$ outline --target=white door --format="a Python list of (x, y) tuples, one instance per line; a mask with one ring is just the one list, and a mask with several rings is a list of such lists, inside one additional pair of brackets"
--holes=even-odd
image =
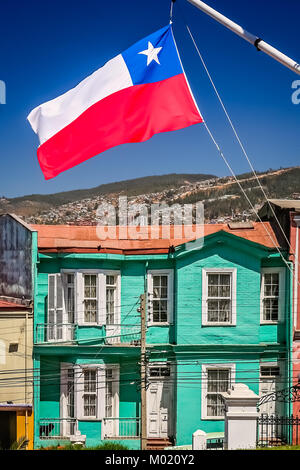
[[(281, 371), (279, 365), (273, 365), (269, 366), (261, 366), (260, 371), (260, 378), (259, 393), (260, 397), (274, 393), (282, 388)], [(260, 415), (276, 416), (282, 416), (283, 410), (283, 403), (275, 400), (271, 400), (260, 406)]]
[(169, 438), (172, 434), (172, 429), (173, 415), (172, 411), (173, 407), (173, 388), (172, 379), (170, 371), (170, 367), (161, 366), (150, 368), (149, 376), (150, 384), (147, 391), (147, 432), (148, 438)]
[[(278, 421), (275, 417), (279, 417), (283, 416), (283, 403), (278, 401), (274, 395), (275, 400), (271, 399), (259, 407), (259, 411), (261, 418), (266, 418), (260, 423), (259, 434), (260, 440), (273, 441), (273, 440), (281, 437), (282, 431), (281, 426), (278, 425)], [(281, 371), (279, 365), (271, 365), (269, 366), (265, 365), (260, 367), (260, 378), (259, 393), (261, 398), (264, 396), (274, 393), (282, 388), (281, 377)], [(269, 418), (275, 418), (270, 420)]]

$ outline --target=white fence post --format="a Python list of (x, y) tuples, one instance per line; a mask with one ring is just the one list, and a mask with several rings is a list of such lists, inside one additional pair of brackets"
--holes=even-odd
[(195, 450), (206, 450), (206, 434), (205, 432), (201, 430), (197, 430), (197, 431), (193, 433), (192, 440), (192, 449)]
[(225, 437), (224, 442), (226, 450), (245, 449), (252, 449), (256, 448), (257, 422), (258, 413), (257, 408), (257, 403), (260, 397), (247, 387), (247, 385), (241, 383), (237, 383), (226, 393), (221, 393), (225, 401)]

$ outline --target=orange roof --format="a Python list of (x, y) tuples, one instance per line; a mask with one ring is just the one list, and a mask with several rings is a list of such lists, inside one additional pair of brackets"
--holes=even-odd
[[(252, 222), (252, 228), (249, 228), (249, 224), (242, 228), (238, 224), (237, 228), (232, 228), (227, 224), (205, 224), (201, 226), (187, 226), (190, 232), (184, 237), (183, 226), (151, 226), (141, 227), (139, 232), (135, 231), (137, 227), (109, 227), (110, 231), (116, 229), (116, 235), (112, 232), (111, 237), (104, 240), (98, 235), (96, 226), (49, 225), (31, 225), (32, 229), (37, 230), (38, 234), (38, 247), (41, 252), (55, 252), (59, 251), (80, 253), (96, 252), (107, 253), (130, 254), (136, 254), (167, 253), (170, 246), (177, 246), (192, 240), (215, 233), (222, 230), (237, 236), (265, 246), (269, 248), (275, 248), (280, 246), (277, 238), (269, 222)], [(195, 236), (194, 234), (196, 227), (200, 232), (200, 236)], [(102, 234), (105, 227), (100, 227)], [(170, 234), (167, 233), (170, 228)]]
[(26, 309), (29, 308), (24, 305), (21, 305), (16, 303), (10, 302), (0, 299), (0, 309), (17, 309), (17, 310), (22, 309)]

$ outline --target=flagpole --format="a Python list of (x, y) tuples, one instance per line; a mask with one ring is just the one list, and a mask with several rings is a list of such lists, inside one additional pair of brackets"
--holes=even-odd
[(220, 23), (224, 26), (250, 43), (255, 46), (257, 50), (262, 51), (270, 56), (276, 60), (296, 73), (300, 75), (300, 64), (296, 62), (267, 43), (260, 38), (248, 32), (243, 28), (228, 18), (212, 8), (200, 0), (186, 0), (190, 3)]

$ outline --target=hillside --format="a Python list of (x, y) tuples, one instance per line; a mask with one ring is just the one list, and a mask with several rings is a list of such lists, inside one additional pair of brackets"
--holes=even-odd
[(7, 212), (11, 212), (23, 216), (35, 215), (42, 211), (65, 204), (86, 199), (92, 199), (101, 196), (123, 193), (129, 197), (152, 192), (159, 192), (177, 187), (187, 183), (192, 183), (205, 180), (209, 178), (217, 178), (213, 175), (201, 174), (169, 174), (165, 175), (151, 176), (100, 185), (94, 188), (77, 190), (56, 193), (47, 195), (37, 194), (28, 195), (9, 199), (4, 197), (0, 201), (0, 213)]
[[(150, 214), (150, 205), (154, 203), (179, 204), (189, 204), (203, 201), (205, 209), (205, 216), (206, 222), (212, 222), (228, 220), (246, 220), (255, 218), (255, 215), (233, 177), (217, 177), (213, 175), (197, 174), (170, 174), (146, 177), (100, 185), (94, 188), (64, 192), (48, 195), (32, 195), (9, 199), (4, 198), (0, 199), (0, 213), (7, 212), (16, 213), (30, 223), (67, 224), (96, 224), (96, 210), (99, 204), (108, 203), (118, 206), (119, 195), (128, 195), (128, 203), (130, 207), (135, 204), (145, 204)], [(293, 167), (257, 173), (259, 180), (269, 198), (293, 198), (300, 199), (300, 167)], [(239, 181), (253, 205), (257, 208), (264, 202), (264, 197), (256, 179), (251, 172), (237, 176)]]

